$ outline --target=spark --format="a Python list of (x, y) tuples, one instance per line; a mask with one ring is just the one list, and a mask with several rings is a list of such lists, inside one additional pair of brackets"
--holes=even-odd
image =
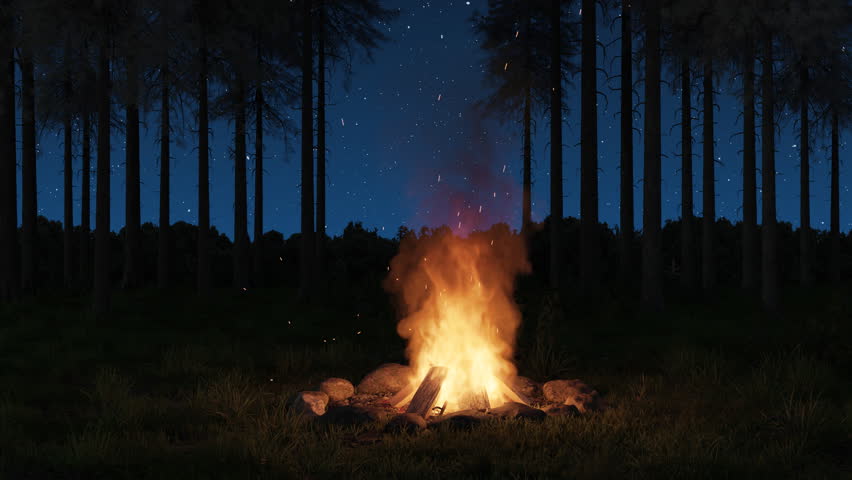
[(506, 62), (504, 65), (504, 71), (506, 71), (508, 67), (509, 63), (510, 62)]
[(518, 38), (519, 36), (519, 31), (520, 30), (516, 31), (515, 38)]
[(482, 205), (480, 205), (479, 208), (479, 213), (482, 213)]
[(502, 168), (502, 173), (505, 173), (506, 167), (505, 163)]
[(345, 123), (344, 118), (339, 119), (341, 120), (341, 124), (344, 128), (345, 127)]
[(437, 98), (437, 101), (440, 101), (442, 97), (442, 94), (439, 94)]

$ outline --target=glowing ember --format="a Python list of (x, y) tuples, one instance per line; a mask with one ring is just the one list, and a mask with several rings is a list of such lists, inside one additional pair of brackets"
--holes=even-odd
[(520, 314), (512, 296), (515, 276), (530, 270), (522, 238), (510, 232), (507, 226), (500, 224), (485, 232), (474, 232), (464, 239), (444, 228), (423, 234), (418, 238), (411, 234), (402, 241), (399, 254), (393, 259), (385, 287), (397, 297), (403, 317), (398, 326), (398, 333), (408, 340), (407, 354), (412, 368), (411, 384), (416, 388), (433, 366), (447, 367), (447, 375), (442, 384), (435, 404), (441, 406), (446, 402), (446, 413), (467, 408), (467, 400), (484, 392), (493, 408), (513, 398), (504, 385), (513, 379), (517, 371), (511, 361)]

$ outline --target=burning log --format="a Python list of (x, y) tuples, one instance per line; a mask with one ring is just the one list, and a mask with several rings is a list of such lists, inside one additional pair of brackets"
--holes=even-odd
[(478, 390), (468, 392), (461, 396), (459, 400), (459, 410), (490, 410), (490, 402), (486, 390), (483, 388)]
[(415, 393), (405, 413), (413, 413), (421, 416), (426, 419), (430, 414), (439, 394), (443, 383), (447, 376), (448, 370), (446, 367), (433, 366), (429, 371)]
[(530, 405), (530, 399), (525, 395), (513, 384), (515, 382), (507, 382), (500, 380), (501, 384), (503, 388), (503, 391), (510, 400), (516, 402), (521, 403), (526, 405)]

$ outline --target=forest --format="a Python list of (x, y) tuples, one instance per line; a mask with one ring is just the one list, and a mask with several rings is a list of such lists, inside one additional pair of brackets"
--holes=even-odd
[[(852, 7), (844, 0), (480, 0), (462, 16), (481, 57), (481, 97), (469, 101), (485, 117), (514, 132), (521, 144), (520, 218), (508, 218), (470, 235), (521, 238), (529, 265), (511, 285), (520, 324), (507, 357), (541, 392), (548, 379), (582, 376), (599, 390), (609, 407), (590, 414), (546, 419), (541, 425), (516, 419), (458, 431), (431, 428), (417, 436), (388, 436), (383, 422), (327, 425), (296, 415), (293, 401), (326, 377), (356, 380), (383, 362), (413, 360), (396, 322), (409, 313), (386, 285), (407, 245), (458, 235), (452, 225), (395, 225), (386, 233), (355, 217), (339, 231), (330, 231), (328, 217), (343, 200), (333, 185), (329, 147), (334, 71), (355, 83), (379, 51), (398, 40), (395, 26), (408, 11), (464, 3), (369, 0), (2, 0), (0, 9), (0, 150), (0, 475), (15, 478), (265, 477), (482, 478), (769, 476), (837, 479), (852, 472), (852, 391), (844, 377), (852, 365), (852, 232), (842, 224), (850, 188), (841, 181), (852, 118)], [(264, 227), (274, 205), (269, 192), (286, 187), (263, 166), (276, 154), (271, 137), (294, 140), (299, 202), (285, 214), (298, 219), (298, 230), (287, 234)], [(724, 95), (736, 106), (737, 199), (735, 221), (717, 214), (719, 103)], [(211, 224), (211, 157), (227, 155), (233, 225)], [(678, 218), (663, 215), (663, 138), (677, 138)], [(46, 218), (39, 203), (46, 197), (37, 175), (45, 164), (62, 172), (62, 218)], [(779, 211), (778, 176), (796, 177), (798, 221)], [(194, 188), (196, 222), (175, 221), (174, 190)], [(177, 144), (191, 149), (194, 174), (189, 180), (170, 173)], [(828, 203), (813, 203), (814, 162), (828, 163)], [(547, 141), (547, 184), (535, 183), (535, 140)], [(579, 217), (565, 216), (566, 178), (579, 179)], [(602, 170), (601, 140), (618, 142), (617, 172)], [(618, 135), (602, 132), (603, 97), (617, 110)], [(113, 182), (121, 183), (125, 224), (114, 230)], [(780, 143), (797, 143), (797, 165), (781, 164), (776, 153)], [(227, 124), (227, 152), (213, 149), (212, 122)], [(542, 218), (533, 219), (533, 188), (547, 193)], [(617, 222), (606, 223), (599, 213), (603, 201), (619, 205)], [(41, 145), (52, 134), (61, 138), (61, 151), (48, 156)], [(146, 164), (158, 174), (154, 191), (141, 186)], [(827, 230), (814, 225), (811, 217), (827, 207)], [(579, 131), (578, 148), (569, 149), (565, 128)], [(576, 174), (564, 165), (576, 150), (580, 164)], [(157, 218), (142, 218), (145, 204), (157, 204)], [(604, 196), (604, 184), (616, 185), (617, 199)], [(568, 125), (568, 112), (577, 110), (579, 124)], [(616, 34), (603, 44), (603, 30)]]

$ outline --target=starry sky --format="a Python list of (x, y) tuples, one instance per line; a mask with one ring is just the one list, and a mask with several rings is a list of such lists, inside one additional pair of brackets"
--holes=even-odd
[[(351, 81), (346, 83), (342, 67), (332, 67), (328, 109), (327, 233), (338, 236), (349, 221), (358, 221), (390, 238), (401, 225), (416, 228), (446, 224), (461, 231), (487, 227), (502, 220), (519, 229), (521, 217), (521, 124), (481, 117), (474, 105), (488, 93), (484, 83), (483, 56), (469, 20), (474, 13), (487, 11), (486, 0), (387, 0), (384, 5), (402, 10), (398, 20), (382, 26), (391, 40), (374, 54), (373, 62), (356, 61)], [(287, 236), (299, 230), (299, 139), (270, 131), (265, 134), (265, 230), (278, 230)], [(717, 215), (735, 221), (741, 219), (741, 136), (734, 136), (741, 126), (740, 107), (733, 94), (739, 86), (725, 77), (718, 86), (720, 111), (716, 113)], [(609, 104), (600, 96), (599, 111), (600, 220), (611, 225), (618, 224), (619, 152), (618, 94), (600, 73), (599, 89), (607, 93)], [(233, 162), (231, 150), (233, 124), (222, 120), (211, 123), (211, 223), (231, 237), (233, 229)], [(784, 113), (777, 143), (778, 217), (797, 226), (799, 217), (799, 143), (794, 111)], [(197, 222), (197, 166), (196, 141), (188, 128), (172, 147), (172, 221)], [(662, 87), (663, 219), (680, 217), (679, 129), (671, 130), (680, 101), (679, 91)], [(60, 221), (62, 217), (62, 134), (46, 130), (41, 132), (38, 159), (38, 214)], [(564, 215), (579, 216), (579, 76), (564, 89), (569, 110), (564, 115)], [(142, 221), (157, 223), (159, 178), (156, 113), (151, 113), (142, 132)], [(812, 226), (827, 230), (829, 219), (829, 171), (827, 133), (814, 131), (812, 159)], [(541, 222), (549, 213), (549, 143), (547, 118), (536, 118), (533, 142), (533, 219)], [(118, 231), (124, 224), (124, 138), (114, 131), (112, 159), (112, 229)], [(848, 147), (841, 137), (841, 230), (852, 229), (852, 213), (844, 207), (849, 196)], [(641, 229), (642, 137), (635, 134), (636, 228)], [(598, 52), (599, 66), (618, 74), (617, 44)], [(75, 225), (80, 222), (80, 158), (76, 156), (74, 181)], [(695, 214), (702, 212), (700, 156), (695, 156)], [(599, 35), (604, 44), (615, 38), (619, 22), (600, 22)], [(253, 227), (253, 159), (249, 155), (249, 233)], [(701, 154), (700, 131), (696, 124), (694, 152)], [(297, 121), (300, 113), (292, 109), (290, 116)], [(634, 125), (641, 130), (642, 122), (638, 116)]]

